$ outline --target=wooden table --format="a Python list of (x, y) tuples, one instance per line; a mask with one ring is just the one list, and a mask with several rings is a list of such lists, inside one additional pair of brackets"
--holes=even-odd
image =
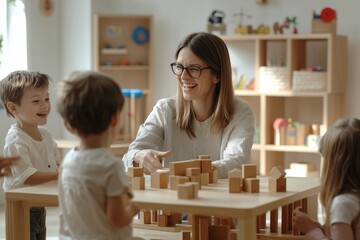
[[(167, 189), (155, 189), (147, 186), (146, 190), (134, 190), (134, 201), (143, 209), (158, 209), (190, 213), (198, 215), (210, 216), (235, 217), (238, 222), (237, 239), (242, 240), (256, 240), (256, 217), (266, 212), (297, 201), (306, 198), (312, 197), (316, 201), (308, 201), (308, 211), (311, 216), (317, 216), (317, 204), (316, 197), (320, 189), (319, 178), (287, 178), (287, 192), (279, 193), (269, 193), (268, 190), (267, 178), (263, 177), (260, 180), (260, 193), (236, 193), (228, 194), (227, 180), (219, 180), (217, 184), (212, 184), (202, 187), (199, 193), (199, 198), (195, 199), (183, 200), (177, 198), (177, 192)], [(33, 206), (58, 206), (58, 199), (57, 182), (51, 182), (45, 184), (12, 190), (5, 193), (6, 235), (6, 239), (29, 239), (29, 208)]]

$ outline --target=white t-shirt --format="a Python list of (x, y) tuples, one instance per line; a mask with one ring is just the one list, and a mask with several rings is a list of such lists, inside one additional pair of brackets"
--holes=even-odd
[(189, 138), (185, 131), (180, 130), (176, 125), (174, 120), (175, 112), (175, 98), (166, 98), (158, 101), (144, 123), (140, 127), (135, 140), (130, 144), (128, 152), (124, 155), (123, 160), (127, 167), (132, 166), (132, 162), (134, 155), (138, 150), (151, 149), (162, 151), (173, 150), (170, 156), (163, 159), (164, 167), (168, 167), (169, 162), (193, 159), (200, 155), (210, 155), (213, 161), (213, 165), (218, 168), (218, 178), (227, 178), (228, 171), (237, 168), (241, 169), (242, 163), (250, 163), (250, 154), (253, 143), (253, 139), (255, 130), (255, 122), (253, 112), (247, 103), (236, 97), (234, 103), (235, 112), (232, 119), (227, 127), (223, 130), (222, 134), (212, 134), (210, 131), (211, 123), (213, 116), (202, 122), (195, 120), (194, 127), (196, 138)]
[(111, 226), (106, 216), (106, 201), (107, 197), (116, 196), (121, 195), (128, 184), (123, 164), (121, 160), (113, 156), (109, 149), (102, 148), (93, 149), (77, 151), (76, 149), (70, 150), (65, 157), (61, 166), (58, 185), (59, 191), (60, 231), (60, 239), (89, 239), (96, 240), (123, 239), (132, 239), (132, 230), (130, 225), (120, 228)]
[(56, 142), (52, 138), (49, 132), (44, 127), (38, 127), (42, 138), (41, 142), (35, 140), (15, 124), (12, 124), (5, 138), (4, 155), (7, 156), (13, 156), (15, 155), (20, 156), (20, 160), (18, 161), (11, 167), (12, 175), (4, 178), (3, 188), (5, 191), (26, 186), (24, 183), (27, 179), (37, 171), (44, 172), (53, 172), (57, 171), (58, 166), (60, 163), (60, 157)]
[[(331, 214), (330, 218), (331, 224), (340, 223), (344, 223), (352, 226), (354, 239), (360, 239), (360, 230), (359, 226), (360, 222), (359, 216), (360, 212), (360, 200), (358, 196), (354, 194), (346, 193), (348, 194), (343, 194), (336, 196), (333, 200), (331, 208)], [(328, 239), (324, 234), (321, 229), (317, 228), (309, 232), (306, 236), (306, 240), (314, 240), (321, 239), (323, 240)], [(341, 226), (334, 230), (337, 232), (332, 232), (332, 239), (341, 239), (345, 240), (344, 236), (339, 236), (342, 231)], [(348, 240), (348, 238), (345, 239)]]

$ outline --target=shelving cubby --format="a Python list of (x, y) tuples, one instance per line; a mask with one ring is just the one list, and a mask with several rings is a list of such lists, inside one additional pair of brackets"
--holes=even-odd
[[(294, 34), (292, 35), (241, 35), (221, 36), (228, 47), (233, 68), (233, 76), (235, 80), (242, 76), (246, 79), (253, 79), (253, 89), (235, 89), (235, 95), (247, 101), (253, 110), (256, 118), (256, 126), (260, 132), (260, 142), (254, 144), (251, 160), (259, 164), (259, 174), (267, 175), (273, 166), (282, 166), (288, 169), (290, 162), (310, 162), (315, 164), (318, 170), (321, 163), (321, 158), (317, 148), (311, 148), (304, 145), (275, 145), (273, 123), (275, 119), (280, 117), (289, 118), (308, 125), (313, 124), (321, 125), (322, 134), (339, 118), (344, 116), (344, 95), (346, 84), (347, 37), (331, 34)], [(295, 74), (304, 73), (303, 69), (315, 68), (318, 72), (310, 72), (310, 75), (321, 72), (321, 78), (310, 78), (310, 82), (314, 79), (313, 89), (294, 84)], [(268, 80), (263, 74), (277, 70), (281, 73), (276, 81)], [(316, 85), (315, 79), (321, 83)]]

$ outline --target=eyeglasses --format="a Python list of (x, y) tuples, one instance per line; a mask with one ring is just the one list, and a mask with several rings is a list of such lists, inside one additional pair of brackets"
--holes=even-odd
[(170, 65), (173, 73), (178, 76), (180, 76), (182, 75), (184, 70), (186, 70), (187, 74), (192, 78), (199, 78), (202, 72), (202, 70), (211, 69), (213, 68), (209, 67), (205, 67), (191, 66), (185, 67), (180, 64), (175, 63), (171, 63)]

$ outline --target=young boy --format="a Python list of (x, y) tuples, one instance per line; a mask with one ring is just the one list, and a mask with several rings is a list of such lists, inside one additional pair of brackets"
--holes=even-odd
[(58, 186), (59, 190), (60, 222), (60, 239), (133, 239), (131, 224), (133, 217), (140, 211), (131, 200), (132, 194), (129, 188), (122, 161), (114, 156), (109, 149), (119, 130), (120, 113), (124, 103), (124, 98), (117, 83), (108, 76), (97, 72), (89, 71), (73, 72), (70, 77), (59, 84), (57, 98), (57, 108), (64, 121), (65, 127), (80, 139), (80, 144), (68, 152), (61, 166)]
[[(4, 191), (30, 185), (34, 185), (51, 181), (56, 180), (58, 176), (57, 169), (60, 162), (60, 156), (56, 144), (47, 130), (41, 126), (46, 124), (51, 107), (48, 90), (49, 88), (50, 77), (43, 73), (32, 71), (16, 71), (11, 73), (0, 82), (0, 91), (1, 99), (8, 115), (14, 118), (16, 123), (12, 124), (5, 138), (4, 156), (20, 156), (19, 160), (11, 166), (11, 173), (5, 177), (3, 187)], [(44, 207), (34, 207), (30, 209), (30, 235), (31, 239), (46, 239), (46, 211)]]

